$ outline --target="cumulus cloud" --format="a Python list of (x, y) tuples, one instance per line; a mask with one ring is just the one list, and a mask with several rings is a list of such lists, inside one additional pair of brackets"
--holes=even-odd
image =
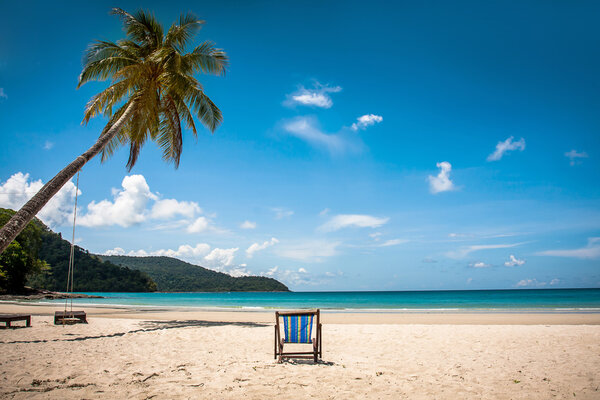
[(491, 267), (491, 265), (480, 261), (481, 262), (476, 262), (469, 264), (470, 267), (475, 268), (486, 268)]
[(600, 259), (600, 237), (592, 237), (588, 238), (588, 242), (587, 246), (581, 248), (573, 249), (551, 250), (544, 251), (536, 253), (538, 255), (548, 256), (563, 257), (571, 258), (588, 259)]
[(497, 143), (495, 151), (487, 157), (487, 161), (497, 161), (501, 159), (506, 152), (511, 151), (517, 150), (522, 151), (524, 150), (526, 145), (523, 137), (517, 141), (513, 141), (514, 137), (512, 136), (505, 140)]
[(507, 261), (503, 264), (508, 267), (521, 266), (525, 264), (525, 260), (517, 259), (514, 255), (510, 254), (509, 261)]
[(201, 216), (197, 218), (185, 229), (189, 233), (199, 233), (207, 230), (210, 226), (209, 220), (205, 217)]
[(122, 189), (113, 189), (113, 201), (107, 200), (103, 200), (97, 203), (93, 201), (87, 205), (87, 213), (83, 215), (78, 219), (78, 223), (83, 226), (94, 227), (117, 225), (124, 227), (128, 227), (142, 222), (146, 220), (146, 207), (149, 200), (156, 200), (157, 196), (151, 193), (148, 185), (145, 179), (142, 175), (131, 175), (124, 177), (122, 184)]
[(235, 265), (233, 261), (238, 248), (223, 249), (219, 248), (215, 248), (211, 250), (211, 246), (205, 243), (199, 243), (194, 246), (185, 244), (180, 246), (176, 249), (163, 249), (148, 251), (142, 249), (126, 252), (123, 248), (117, 247), (113, 249), (105, 251), (103, 255), (123, 255), (144, 257), (151, 256), (163, 256), (176, 258), (196, 265), (201, 265), (205, 267), (219, 272), (223, 272), (235, 277), (251, 275), (251, 273), (247, 268), (246, 264)]
[(446, 257), (458, 259), (463, 258), (473, 252), (487, 250), (509, 248), (515, 247), (524, 244), (522, 241), (521, 243), (505, 244), (478, 245), (474, 245), (462, 247), (458, 250), (447, 252)]
[(246, 249), (246, 254), (248, 258), (252, 258), (255, 252), (261, 251), (278, 243), (279, 243), (279, 240), (275, 238), (271, 238), (273, 239), (266, 241), (261, 244), (258, 243), (254, 243)]
[(329, 94), (330, 93), (335, 93), (339, 92), (343, 89), (338, 86), (332, 86), (320, 84), (320, 83), (316, 81), (312, 89), (308, 89), (303, 86), (299, 86), (298, 90), (288, 95), (284, 105), (291, 106), (301, 105), (322, 108), (329, 108), (334, 104)]
[(349, 227), (370, 228), (376, 228), (386, 224), (389, 220), (389, 218), (381, 218), (368, 215), (346, 214), (338, 215), (333, 217), (328, 221), (319, 227), (318, 229), (325, 232), (337, 231), (337, 230)]
[[(213, 232), (222, 232), (215, 227), (207, 216), (199, 216), (203, 211), (196, 202), (188, 201), (179, 201), (175, 199), (161, 199), (157, 194), (152, 192), (143, 175), (131, 175), (123, 178), (120, 189), (112, 188), (112, 200), (105, 199), (98, 202), (92, 201), (87, 206), (87, 210), (77, 219), (81, 226), (96, 227), (118, 225), (124, 227), (128, 227), (152, 220), (160, 220), (167, 221), (148, 228), (153, 230), (162, 229), (180, 229), (184, 227), (187, 233), (199, 233), (209, 230)], [(174, 222), (174, 218), (180, 218)]]
[(255, 229), (257, 225), (256, 222), (253, 222), (246, 220), (240, 226), (241, 229)]
[(315, 147), (325, 150), (332, 154), (339, 154), (351, 149), (352, 147), (349, 141), (344, 138), (339, 134), (328, 134), (323, 132), (320, 127), (316, 118), (312, 117), (303, 116), (295, 118), (284, 123), (283, 128), (287, 133), (304, 141)]
[(152, 251), (138, 250), (133, 250), (126, 252), (123, 248), (117, 247), (113, 249), (105, 251), (103, 255), (117, 255), (140, 256), (162, 256), (171, 257), (194, 263), (199, 261), (210, 252), (211, 246), (205, 243), (199, 243), (193, 246), (187, 244), (181, 245), (176, 249), (161, 249)]
[[(41, 180), (30, 180), (30, 175), (19, 172), (10, 177), (7, 181), (0, 185), (0, 207), (9, 208), (16, 210), (20, 209), (23, 205), (41, 189), (44, 185)], [(72, 181), (68, 181), (61, 189), (44, 207), (37, 215), (43, 222), (51, 227), (61, 226), (72, 222), (73, 215), (74, 201), (76, 190), (75, 186)]]
[(338, 254), (337, 249), (341, 242), (331, 242), (319, 240), (310, 240), (299, 242), (287, 243), (279, 245), (275, 251), (279, 256), (296, 260), (305, 261), (321, 262), (325, 258), (334, 256)]
[(351, 129), (355, 131), (359, 130), (363, 130), (370, 126), (374, 125), (374, 124), (382, 122), (383, 119), (382, 116), (377, 115), (373, 114), (368, 114), (357, 118), (357, 122), (353, 123), (351, 127)]
[(170, 219), (177, 216), (181, 216), (191, 218), (197, 213), (202, 213), (202, 210), (196, 202), (178, 201), (175, 199), (164, 199), (160, 200), (157, 200), (152, 207), (151, 212), (151, 217), (155, 219)]
[(441, 192), (450, 191), (456, 189), (453, 183), (450, 179), (450, 174), (452, 167), (450, 163), (445, 161), (435, 164), (440, 170), (437, 176), (428, 176), (430, 187), (431, 193), (436, 194)]
[(240, 248), (233, 248), (225, 249), (215, 248), (206, 256), (203, 258), (207, 261), (212, 265), (217, 267), (224, 266), (232, 266), (235, 254)]
[(585, 152), (578, 152), (574, 149), (570, 151), (565, 153), (565, 157), (569, 158), (570, 162), (570, 165), (573, 166), (581, 163), (581, 159), (588, 158), (588, 154)]

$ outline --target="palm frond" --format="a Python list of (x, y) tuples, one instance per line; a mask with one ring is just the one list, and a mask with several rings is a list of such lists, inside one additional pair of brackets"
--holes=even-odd
[(132, 169), (136, 163), (143, 145), (149, 140), (155, 141), (162, 150), (164, 160), (178, 167), (183, 147), (183, 135), (182, 122), (196, 136), (196, 118), (212, 133), (223, 121), (222, 113), (205, 93), (201, 83), (194, 75), (198, 72), (219, 75), (224, 75), (229, 65), (229, 59), (223, 50), (218, 48), (210, 41), (203, 42), (189, 53), (182, 53), (204, 22), (192, 14), (182, 14), (177, 24), (173, 24), (165, 35), (162, 27), (150, 12), (140, 11), (131, 14), (119, 8), (114, 8), (111, 12), (121, 18), (127, 37), (116, 42), (106, 41), (96, 41), (89, 46), (84, 55), (82, 72), (79, 78), (78, 87), (89, 81), (112, 79), (109, 87), (91, 98), (85, 109), (83, 123), (87, 123), (93, 117), (103, 113), (109, 121), (100, 135), (104, 137), (123, 115), (127, 108), (129, 117), (102, 150), (102, 162), (108, 158), (125, 145), (129, 145), (128, 171)]
[(171, 46), (177, 49), (178, 51), (182, 51), (193, 36), (201, 27), (206, 22), (198, 19), (195, 15), (189, 13), (180, 15), (179, 25), (173, 24), (170, 28), (165, 38), (165, 46)]
[(182, 57), (184, 62), (183, 73), (192, 73), (192, 71), (199, 70), (202, 72), (217, 75), (224, 75), (229, 64), (228, 58), (223, 49), (215, 48), (213, 43), (209, 41), (205, 41), (194, 49), (191, 53), (186, 54)]
[(142, 10), (138, 11), (133, 15), (119, 8), (113, 8), (111, 14), (120, 16), (125, 26), (125, 30), (127, 34), (132, 40), (136, 41), (145, 46), (156, 47), (160, 46), (162, 44), (163, 36), (162, 26), (158, 22), (153, 15)]
[(220, 110), (204, 92), (198, 89), (191, 97), (190, 101), (193, 109), (197, 116), (206, 127), (212, 132), (222, 123), (222, 115)]

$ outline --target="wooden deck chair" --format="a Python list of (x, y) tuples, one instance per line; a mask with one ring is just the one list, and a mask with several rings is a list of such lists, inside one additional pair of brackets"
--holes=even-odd
[[(313, 359), (315, 363), (322, 357), (322, 341), (321, 337), (322, 325), (320, 322), (320, 309), (314, 310), (289, 311), (281, 312), (276, 312), (274, 356), (280, 362), (285, 358), (302, 358)], [(312, 344), (312, 351), (300, 351), (284, 352), (284, 344)], [(284, 334), (282, 338), (281, 332), (280, 319), (283, 320), (283, 330)], [(313, 323), (315, 327), (313, 330)]]

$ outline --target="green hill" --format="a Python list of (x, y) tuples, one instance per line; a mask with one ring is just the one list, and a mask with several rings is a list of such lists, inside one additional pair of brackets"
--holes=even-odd
[[(77, 292), (87, 291), (112, 292), (147, 292), (156, 290), (156, 285), (149, 276), (140, 271), (118, 266), (112, 263), (103, 261), (98, 257), (75, 245), (74, 258), (74, 281), (73, 290)], [(31, 238), (36, 240), (35, 252), (38, 259), (46, 262), (48, 267), (28, 278), (27, 284), (34, 288), (55, 291), (65, 291), (66, 287), (70, 249), (70, 243), (62, 239), (60, 235), (52, 231), (38, 219), (34, 218), (30, 223), (35, 234), (29, 234)], [(16, 211), (0, 208), (0, 225), (4, 224)]]
[(290, 291), (285, 285), (274, 279), (266, 277), (251, 276), (245, 277), (233, 277), (224, 273), (217, 272), (170, 257), (158, 257), (106, 256), (102, 255), (101, 259), (126, 267), (146, 273), (156, 282), (159, 291), (171, 291), (175, 292), (194, 291), (214, 292), (229, 291)]

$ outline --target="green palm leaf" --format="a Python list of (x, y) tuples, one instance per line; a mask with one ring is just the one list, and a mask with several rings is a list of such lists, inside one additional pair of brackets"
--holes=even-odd
[[(205, 93), (201, 84), (194, 76), (199, 73), (219, 75), (225, 75), (229, 60), (224, 51), (208, 41), (203, 42), (187, 54), (184, 49), (189, 45), (204, 23), (192, 14), (182, 14), (177, 23), (173, 24), (165, 35), (162, 27), (151, 13), (140, 10), (132, 14), (116, 7), (111, 13), (121, 18), (127, 38), (116, 42), (106, 41), (96, 41), (89, 46), (84, 55), (84, 66), (79, 79), (78, 87), (89, 81), (111, 79), (111, 85), (90, 99), (86, 107), (83, 122), (87, 123), (91, 118), (101, 114), (109, 119), (102, 136), (125, 114), (128, 119), (102, 150), (102, 162), (123, 146), (129, 145), (130, 152), (127, 166), (129, 170), (135, 165), (144, 144), (149, 140), (155, 141), (162, 151), (164, 160), (178, 167), (183, 145), (183, 124), (193, 135), (197, 134), (195, 119), (213, 133), (222, 122), (222, 113)], [(131, 106), (130, 113), (124, 113)]]

